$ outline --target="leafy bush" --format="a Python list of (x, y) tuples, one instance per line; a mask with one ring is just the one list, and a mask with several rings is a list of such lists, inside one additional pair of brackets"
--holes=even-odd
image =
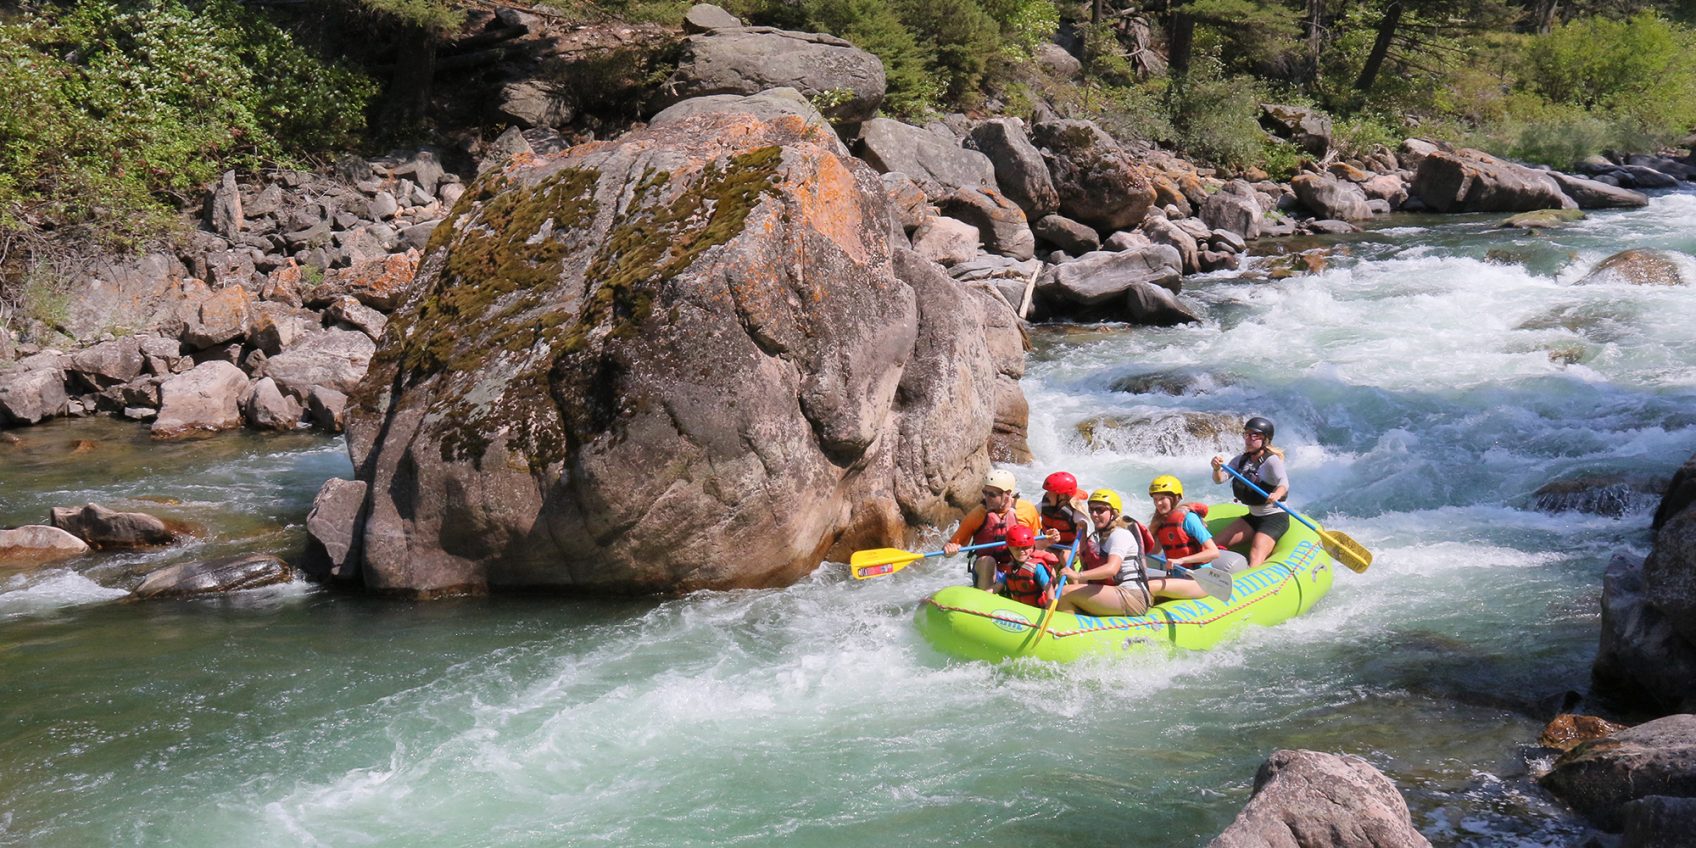
[(1529, 42), (1520, 75), (1524, 88), (1556, 106), (1583, 108), (1595, 117), (1645, 141), (1677, 139), (1696, 125), (1696, 33), (1646, 11), (1622, 22), (1594, 17), (1569, 22)]
[(1176, 146), (1184, 153), (1219, 166), (1238, 168), (1257, 163), (1265, 150), (1267, 136), (1258, 123), (1259, 105), (1264, 99), (1264, 86), (1252, 77), (1225, 77), (1217, 61), (1203, 58), (1194, 63), (1189, 74), (1173, 82), (1167, 96), (1168, 109)]
[(974, 100), (992, 64), (1003, 55), (1000, 25), (974, 0), (896, 0), (896, 8), (903, 22), (919, 42), (928, 45), (933, 57), (932, 71), (940, 76), (948, 99), (953, 103), (968, 104)]
[(121, 5), (113, 0), (84, 0), (66, 9), (50, 9), (0, 25), (0, 80), (13, 102), (0, 116), (0, 226), (16, 228), (25, 216), (64, 225), (97, 224), (113, 237), (137, 236), (155, 228), (172, 199), (182, 200), (228, 167), (252, 167), (298, 154), (352, 143), (364, 129), (363, 106), (376, 87), (360, 74), (325, 64), (305, 52), (280, 28), (229, 0), (211, 0), (195, 8), (176, 0)]
[(919, 118), (937, 105), (943, 93), (943, 84), (930, 72), (935, 56), (906, 27), (889, 0), (808, 0), (804, 8), (810, 25), (848, 40), (879, 57), (884, 66), (886, 77), (885, 111), (900, 117)]
[(1406, 136), (1406, 132), (1398, 123), (1384, 116), (1365, 112), (1334, 120), (1332, 137), (1333, 145), (1342, 156), (1357, 157), (1368, 155), (1381, 146), (1394, 150)]

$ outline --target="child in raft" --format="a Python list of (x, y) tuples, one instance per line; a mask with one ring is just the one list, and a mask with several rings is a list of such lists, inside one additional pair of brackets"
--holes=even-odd
[(1240, 554), (1219, 548), (1203, 520), (1207, 513), (1207, 505), (1199, 503), (1182, 504), (1183, 485), (1174, 475), (1160, 475), (1150, 482), (1148, 491), (1155, 509), (1148, 525), (1165, 556), (1167, 565), (1188, 567), (1211, 566), (1227, 573), (1235, 573), (1247, 568), (1247, 559)]
[(1052, 552), (1036, 550), (1037, 536), (1027, 527), (1021, 526), (1012, 527), (1006, 534), (1006, 548), (1009, 554), (1009, 562), (997, 568), (996, 585), (998, 592), (1011, 600), (1034, 607), (1046, 607), (1051, 599), (1056, 580), (1055, 569), (1059, 560)]

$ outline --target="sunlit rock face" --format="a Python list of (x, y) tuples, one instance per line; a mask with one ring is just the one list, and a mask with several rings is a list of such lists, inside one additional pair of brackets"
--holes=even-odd
[(708, 114), (538, 158), (524, 158), (473, 183), (431, 240), (410, 299), (392, 319), (367, 377), (350, 398), (346, 424), (357, 477), (368, 483), (362, 531), (352, 534), (363, 581), (372, 588), (423, 594), (508, 587), (637, 592), (784, 585), (857, 547), (903, 541), (911, 524), (947, 520), (977, 492), (998, 407), (1024, 404), (1007, 396), (1002, 351), (1018, 347), (1018, 326), (998, 294), (953, 281), (932, 264), (889, 242), (893, 214), (878, 175), (801, 118)]

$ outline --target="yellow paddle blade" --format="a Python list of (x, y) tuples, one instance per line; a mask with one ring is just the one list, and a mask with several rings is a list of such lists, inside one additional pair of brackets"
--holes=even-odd
[(1365, 572), (1373, 560), (1373, 553), (1344, 533), (1333, 531), (1319, 531), (1323, 549), (1335, 559), (1357, 573)]
[(856, 579), (863, 579), (890, 574), (917, 560), (924, 558), (923, 554), (890, 548), (857, 551), (851, 555), (850, 563), (852, 576)]

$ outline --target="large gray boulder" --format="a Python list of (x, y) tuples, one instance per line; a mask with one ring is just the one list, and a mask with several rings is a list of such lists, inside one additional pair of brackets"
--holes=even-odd
[(1079, 120), (1056, 120), (1036, 123), (1031, 138), (1042, 151), (1060, 201), (1059, 212), (1066, 217), (1104, 231), (1133, 228), (1140, 223), (1155, 202), (1155, 193), (1147, 168), (1141, 165), (1109, 135), (1092, 122)]
[(1211, 229), (1229, 231), (1246, 240), (1259, 238), (1263, 213), (1258, 194), (1248, 182), (1236, 178), (1225, 183), (1218, 192), (1208, 196), (1202, 204), (1198, 217)]
[(972, 128), (965, 142), (968, 147), (985, 154), (993, 164), (996, 183), (1004, 194), (1023, 210), (1028, 219), (1035, 220), (1059, 210), (1059, 198), (1042, 155), (1030, 141), (1021, 123), (1015, 119), (1003, 118), (985, 121)]
[(1577, 208), (1577, 204), (1562, 191), (1558, 183), (1548, 173), (1505, 161), (1474, 149), (1464, 148), (1452, 152), (1437, 150), (1425, 155), (1420, 162), (1410, 192), (1436, 212), (1520, 212), (1541, 209)]
[(943, 215), (968, 223), (978, 229), (984, 249), (990, 253), (1019, 260), (1032, 259), (1035, 251), (1035, 240), (1024, 212), (1007, 197), (993, 189), (983, 188), (962, 188), (940, 199), (937, 206)]
[(43, 352), (12, 363), (0, 372), (0, 425), (19, 425), (34, 424), (65, 413), (69, 400), (65, 387), (65, 374), (62, 357), (57, 352)]
[(139, 338), (132, 336), (97, 344), (71, 355), (66, 364), (66, 370), (81, 386), (90, 391), (96, 391), (133, 380), (142, 373), (144, 363)]
[(366, 497), (369, 485), (363, 481), (332, 478), (324, 483), (315, 499), (306, 521), (308, 542), (300, 563), (301, 571), (313, 579), (350, 581), (359, 578), (359, 571)]
[(1256, 774), (1252, 798), (1229, 827), (1207, 845), (1212, 848), (1428, 848), (1430, 842), (1413, 827), (1407, 804), (1392, 782), (1362, 758), (1301, 750), (1280, 750), (1273, 753)]
[(358, 480), (369, 485), (359, 552), (361, 581), (372, 589), (421, 594), (506, 586), (624, 593), (783, 585), (813, 571), (824, 558), (907, 539), (909, 522), (945, 523), (973, 499), (987, 464), (1001, 376), (987, 342), (993, 332), (983, 298), (891, 241), (892, 215), (880, 176), (796, 120), (752, 121), (745, 115), (706, 114), (492, 173), (472, 184), (435, 237), (407, 303), (394, 316), (370, 371), (349, 398), (347, 442)]
[(151, 426), (151, 433), (157, 437), (172, 438), (196, 433), (238, 428), (242, 421), (238, 403), (250, 384), (247, 376), (236, 366), (227, 362), (216, 360), (202, 363), (186, 373), (175, 375), (163, 381), (160, 386), (160, 412)]
[(308, 398), (314, 386), (322, 386), (349, 394), (364, 376), (376, 351), (376, 344), (368, 335), (357, 330), (331, 328), (306, 336), (281, 353), (266, 360), (263, 373), (275, 380), (279, 389), (299, 399)]
[(1181, 279), (1181, 258), (1177, 250), (1167, 245), (1150, 244), (1119, 252), (1097, 251), (1050, 268), (1038, 278), (1036, 289), (1037, 314), (1044, 318), (1064, 317), (1077, 319), (1116, 320), (1161, 326), (1198, 320), (1196, 316), (1174, 298)]
[(691, 98), (712, 95), (754, 95), (772, 88), (792, 87), (806, 98), (828, 102), (824, 117), (837, 124), (859, 124), (875, 115), (885, 93), (886, 81), (883, 66), (878, 57), (834, 36), (778, 30), (766, 26), (719, 29), (685, 38), (678, 67), (665, 84), (661, 107)]
[(1696, 710), (1696, 506), (1691, 505), (1691, 481), (1696, 475), (1696, 457), (1692, 457), (1671, 481), (1656, 516), (1654, 543), (1648, 558), (1640, 564), (1626, 557), (1617, 557), (1604, 575), (1600, 648), (1592, 670), (1597, 689), (1613, 698), (1651, 711)]
[(1369, 219), (1372, 215), (1366, 195), (1357, 184), (1326, 174), (1302, 173), (1292, 179), (1290, 185), (1298, 200), (1321, 219), (1349, 221)]
[(1636, 800), (1656, 796), (1689, 799), (1696, 798), (1696, 715), (1678, 714), (1657, 719), (1578, 746), (1560, 757), (1539, 782), (1605, 831), (1617, 832), (1625, 828), (1627, 804)]
[(1648, 205), (1648, 197), (1639, 192), (1597, 181), (1556, 171), (1547, 171), (1548, 175), (1568, 197), (1572, 198), (1580, 209), (1613, 208), (1634, 208)]
[(27, 525), (22, 527), (0, 530), (0, 566), (13, 569), (37, 567), (81, 555), (89, 550), (89, 545), (81, 539), (61, 528), (44, 525)]
[(900, 172), (915, 182), (930, 199), (939, 198), (961, 188), (994, 188), (996, 183), (994, 166), (988, 157), (978, 151), (965, 149), (936, 133), (891, 119), (879, 118), (865, 122), (862, 126), (857, 148), (857, 155), (882, 173)]

